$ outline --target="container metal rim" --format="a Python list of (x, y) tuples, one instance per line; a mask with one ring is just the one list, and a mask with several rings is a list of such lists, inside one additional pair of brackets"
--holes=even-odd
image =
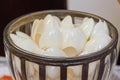
[[(116, 28), (107, 20), (103, 18), (96, 15), (84, 12), (79, 11), (65, 10), (48, 10), (44, 11), (40, 11), (27, 14), (19, 17), (13, 20), (9, 23), (8, 24), (5, 28), (3, 33), (3, 37), (4, 45), (5, 45), (13, 51), (17, 52), (16, 53), (15, 55), (17, 55), (21, 57), (26, 58), (29, 60), (31, 58), (33, 58), (33, 61), (35, 58), (35, 61), (38, 60), (46, 61), (51, 62), (61, 62), (59, 63), (66, 62), (75, 62), (79, 60), (80, 61), (86, 61), (87, 59), (91, 59), (91, 61), (96, 59), (100, 57), (100, 56), (103, 57), (110, 51), (115, 47), (116, 47), (118, 40), (118, 32)], [(20, 20), (24, 19), (22, 18), (28, 18), (26, 17), (32, 16), (37, 14), (50, 13), (54, 13), (52, 12), (57, 13), (61, 13), (59, 14), (68, 13), (79, 15), (80, 14), (86, 16), (92, 17), (93, 18), (100, 19), (106, 21), (108, 25), (112, 30), (113, 31), (111, 31), (113, 35), (112, 38), (111, 42), (104, 48), (102, 50), (92, 53), (82, 56), (76, 57), (68, 57), (70, 58), (62, 57), (57, 58), (59, 57), (55, 58), (57, 57), (55, 57), (41, 56), (28, 51), (22, 49), (18, 47), (13, 43), (12, 42), (9, 36), (10, 28), (10, 26), (19, 21)]]

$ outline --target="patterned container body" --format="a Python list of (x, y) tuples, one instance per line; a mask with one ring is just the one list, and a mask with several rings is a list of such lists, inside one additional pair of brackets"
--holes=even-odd
[[(62, 10), (52, 10), (48, 11), (45, 11), (32, 13), (24, 16), (22, 16), (14, 20), (8, 24), (4, 31), (4, 45), (6, 56), (11, 72), (13, 76), (14, 80), (109, 80), (110, 75), (113, 67), (116, 62), (118, 54), (117, 45), (118, 38), (118, 34), (116, 29), (111, 23), (104, 19), (95, 15), (83, 12), (72, 11)], [(14, 44), (10, 38), (9, 34), (12, 33), (13, 33), (17, 30), (23, 31), (29, 35), (32, 33), (30, 33), (31, 29), (31, 26), (33, 22), (36, 18), (40, 18), (38, 19), (44, 18), (47, 14), (51, 14), (56, 16), (62, 19), (67, 15), (71, 15), (74, 22), (75, 23), (76, 23), (80, 22), (82, 18), (87, 17), (92, 17), (97, 23), (99, 20), (100, 19), (106, 21), (108, 25), (110, 33), (111, 38), (112, 36), (112, 41), (104, 48), (100, 51), (83, 56), (78, 57), (64, 58), (56, 58), (50, 57), (40, 56), (24, 50), (18, 47)], [(48, 77), (53, 75), (58, 75), (54, 78), (49, 78), (51, 77)], [(50, 68), (54, 71), (50, 71), (49, 69)], [(76, 74), (71, 74), (74, 73)], [(77, 70), (77, 74), (76, 72)]]

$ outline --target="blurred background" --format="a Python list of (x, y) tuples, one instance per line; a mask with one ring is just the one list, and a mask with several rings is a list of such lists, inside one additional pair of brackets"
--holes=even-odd
[[(64, 9), (74, 10), (86, 12), (92, 13), (100, 16), (106, 19), (115, 25), (119, 32), (120, 30), (120, 5), (118, 1), (120, 0), (88, 0), (90, 1), (86, 0), (1, 0), (0, 3), (0, 56), (4, 56), (3, 39), (3, 31), (5, 27), (10, 21), (19, 16), (29, 13), (37, 11), (47, 10)], [(119, 57), (118, 64), (120, 64), (120, 55)]]

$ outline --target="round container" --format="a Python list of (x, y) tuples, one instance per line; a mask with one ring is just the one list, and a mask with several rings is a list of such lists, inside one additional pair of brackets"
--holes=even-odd
[[(13, 76), (14, 80), (108, 80), (115, 62), (116, 62), (118, 54), (117, 51), (118, 33), (116, 29), (111, 23), (104, 19), (98, 16), (91, 14), (83, 12), (74, 11), (62, 10), (51, 10), (49, 11), (42, 11), (28, 14), (20, 17), (10, 22), (6, 27), (4, 31), (4, 44), (6, 57), (9, 64), (10, 69)], [(18, 47), (14, 44), (10, 38), (10, 33), (14, 33), (17, 30), (19, 30), (29, 35), (31, 34), (31, 26), (33, 22), (36, 18), (43, 19), (47, 14), (51, 14), (60, 18), (61, 19), (62, 19), (67, 15), (71, 15), (74, 23), (76, 23), (80, 22), (81, 19), (85, 17), (91, 17), (97, 22), (98, 22), (100, 18), (102, 21), (106, 21), (107, 24), (110, 32), (110, 35), (112, 39), (111, 41), (106, 47), (99, 51), (86, 55), (78, 57), (63, 58), (47, 57), (40, 55), (38, 55), (28, 51), (26, 51)]]

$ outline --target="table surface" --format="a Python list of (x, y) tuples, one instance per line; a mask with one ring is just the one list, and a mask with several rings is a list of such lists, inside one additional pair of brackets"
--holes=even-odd
[[(11, 75), (8, 68), (6, 61), (4, 57), (0, 57), (0, 77), (4, 76), (5, 75), (11, 76), (9, 75)], [(111, 80), (120, 80), (120, 75), (119, 77), (120, 71), (120, 66), (115, 66), (113, 72), (112, 77), (111, 75)]]

